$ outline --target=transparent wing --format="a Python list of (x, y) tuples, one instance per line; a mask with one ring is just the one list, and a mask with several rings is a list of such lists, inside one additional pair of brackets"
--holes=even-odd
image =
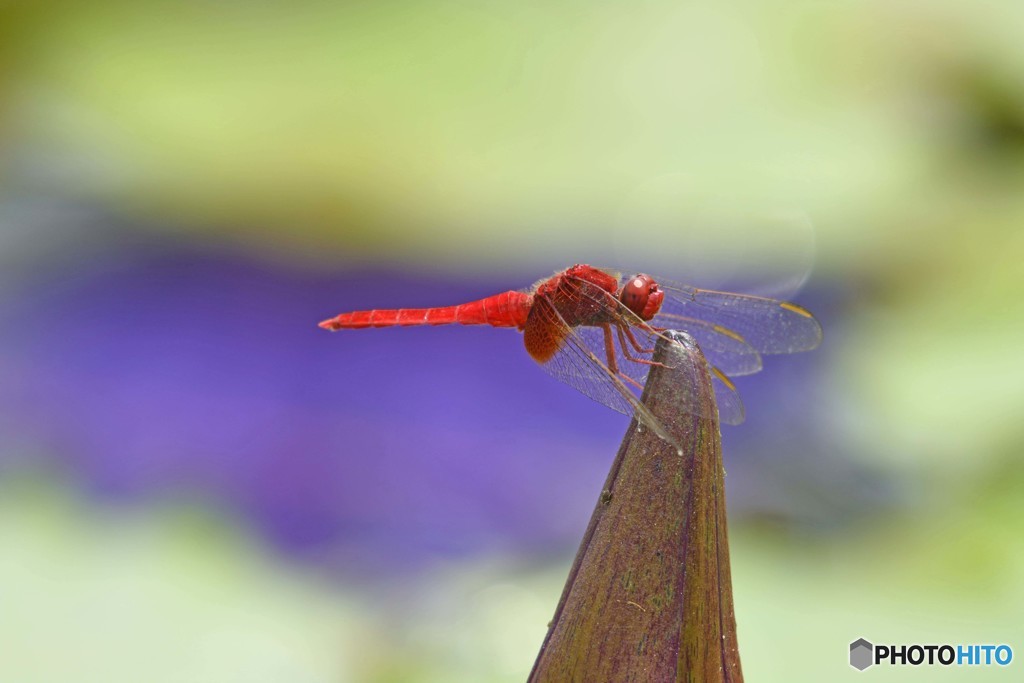
[[(821, 327), (809, 312), (794, 304), (766, 297), (703, 289), (662, 279), (654, 278), (666, 294), (660, 313), (649, 322), (652, 326), (686, 331), (697, 340), (709, 361), (728, 376), (741, 376), (759, 371), (762, 367), (761, 354), (779, 354), (810, 350), (819, 345), (822, 337)], [(626, 280), (620, 277), (620, 286)]]
[(752, 374), (761, 370), (763, 365), (760, 353), (753, 347), (738, 333), (719, 324), (679, 313), (666, 312), (663, 304), (663, 311), (648, 323), (656, 327), (684, 331), (695, 338), (708, 361), (728, 376), (734, 377)]
[[(808, 311), (794, 304), (769, 298), (704, 289), (656, 279), (666, 295), (661, 312), (651, 321), (652, 325), (686, 330), (701, 342), (701, 335), (712, 338), (713, 343), (706, 352), (710, 357), (717, 354), (731, 356), (741, 353), (749, 357), (750, 353), (741, 347), (763, 354), (780, 354), (811, 350), (820, 344), (822, 337), (821, 326)], [(727, 374), (736, 375), (749, 372), (732, 372), (726, 370)], [(730, 367), (731, 362), (720, 362), (721, 366)], [(759, 367), (748, 371), (756, 372)], [(727, 338), (733, 341), (722, 342)]]

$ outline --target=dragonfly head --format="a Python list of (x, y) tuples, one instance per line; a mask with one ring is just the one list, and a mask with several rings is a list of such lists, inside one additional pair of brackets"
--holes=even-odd
[(664, 297), (664, 293), (656, 282), (649, 275), (637, 274), (626, 281), (619, 295), (620, 302), (645, 321), (652, 319), (660, 310)]

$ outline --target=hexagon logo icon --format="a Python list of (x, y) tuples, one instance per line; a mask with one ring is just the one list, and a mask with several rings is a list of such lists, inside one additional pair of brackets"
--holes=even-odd
[(873, 664), (873, 645), (862, 637), (850, 644), (850, 665), (860, 671), (864, 670)]

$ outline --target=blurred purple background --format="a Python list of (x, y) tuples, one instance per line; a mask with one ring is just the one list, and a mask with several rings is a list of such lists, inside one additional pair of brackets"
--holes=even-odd
[[(105, 501), (129, 503), (156, 496), (194, 496), (242, 517), (283, 553), (348, 574), (406, 570), (432, 559), (506, 550), (517, 554), (562, 553), (577, 542), (628, 420), (551, 379), (525, 354), (519, 332), (475, 327), (412, 328), (325, 333), (315, 323), (340, 311), (363, 308), (448, 305), (527, 285), (546, 273), (526, 272), (490, 278), (428, 275), (408, 269), (363, 268), (334, 274), (301, 269), (228, 248), (199, 250), (169, 240), (123, 240), (116, 254), (100, 251), (32, 272), (4, 302), (0, 320), (1, 395), (6, 432)], [(855, 465), (827, 435), (827, 417), (818, 414), (830, 352), (827, 341), (822, 349), (793, 357), (767, 357), (765, 372), (739, 381), (750, 419), (743, 427), (724, 429), (733, 510), (804, 528), (848, 522), (864, 509), (862, 497), (880, 495), (864, 470), (859, 485), (848, 486)], [(841, 291), (811, 288), (799, 299), (818, 313), (830, 337), (844, 305)]]

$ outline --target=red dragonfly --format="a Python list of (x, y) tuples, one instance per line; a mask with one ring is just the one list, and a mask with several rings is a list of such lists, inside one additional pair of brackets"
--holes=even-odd
[(822, 329), (810, 312), (795, 304), (763, 297), (710, 290), (655, 279), (643, 273), (624, 278), (619, 273), (586, 265), (575, 265), (520, 291), (509, 291), (457, 306), (411, 309), (379, 309), (344, 313), (318, 324), (329, 331), (382, 327), (458, 324), (516, 328), (522, 332), (527, 351), (547, 372), (597, 401), (627, 415), (636, 414), (641, 422), (669, 440), (662, 426), (640, 402), (635, 392), (644, 386), (656, 340), (670, 329), (685, 331), (695, 338), (709, 363), (715, 389), (720, 421), (737, 425), (744, 420), (744, 409), (730, 378), (755, 373), (762, 368), (762, 355), (788, 353), (813, 349), (821, 342)]

